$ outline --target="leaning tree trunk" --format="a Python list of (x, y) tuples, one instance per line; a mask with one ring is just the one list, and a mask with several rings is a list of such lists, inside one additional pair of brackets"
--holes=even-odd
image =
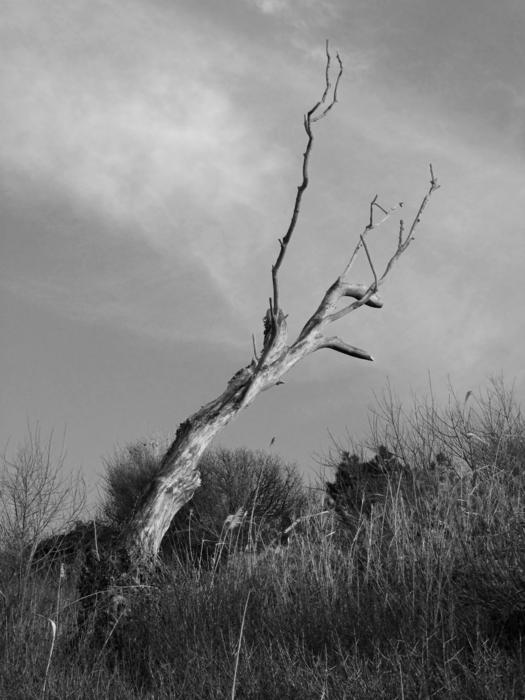
[(292, 346), (287, 345), (286, 317), (281, 310), (274, 314), (272, 305), (265, 318), (265, 343), (261, 357), (254, 360), (235, 374), (230, 380), (225, 391), (217, 398), (204, 406), (179, 426), (175, 439), (162, 460), (159, 472), (144, 494), (124, 535), (125, 546), (134, 561), (154, 559), (173, 517), (184, 504), (189, 501), (200, 484), (198, 462), (203, 452), (218, 432), (224, 428), (238, 413), (249, 406), (260, 392), (281, 383), (283, 375), (308, 354), (320, 348), (330, 348), (361, 359), (373, 360), (368, 353), (348, 345), (336, 337), (325, 337), (320, 330), (340, 296), (352, 296), (373, 307), (381, 307), (381, 302), (377, 294), (369, 294), (366, 285), (348, 285), (338, 280), (325, 296), (320, 308), (308, 323)]
[[(308, 165), (313, 142), (313, 124), (327, 115), (337, 101), (337, 91), (342, 73), (342, 62), (337, 54), (338, 71), (333, 89), (330, 80), (330, 57), (327, 44), (325, 86), (321, 98), (304, 116), (307, 143), (302, 162), (302, 180), (297, 189), (291, 220), (285, 236), (279, 240), (280, 249), (275, 263), (272, 267), (272, 294), (264, 319), (264, 337), (261, 352), (257, 352), (254, 339), (252, 361), (233, 376), (222, 394), (195, 413), (179, 426), (175, 439), (165, 454), (158, 474), (143, 494), (121, 542), (132, 562), (147, 564), (156, 559), (162, 540), (175, 514), (191, 497), (200, 484), (198, 462), (203, 452), (217, 433), (221, 430), (241, 411), (250, 405), (259, 393), (282, 382), (282, 378), (295, 364), (314, 351), (325, 348), (365, 360), (373, 360), (369, 353), (347, 344), (336, 336), (325, 335), (327, 325), (364, 306), (379, 308), (383, 305), (377, 291), (395, 263), (411, 242), (422, 213), (438, 184), (431, 167), (430, 186), (407, 232), (402, 219), (399, 223), (397, 244), (382, 273), (376, 272), (366, 241), (368, 235), (401, 208), (402, 204), (388, 210), (379, 205), (375, 196), (370, 203), (369, 218), (341, 274), (326, 291), (317, 309), (307, 321), (297, 338), (289, 345), (287, 333), (286, 317), (280, 305), (278, 274), (297, 223), (303, 194), (308, 185)], [(347, 278), (355, 258), (362, 248), (371, 269), (371, 280), (368, 284), (350, 283)], [(337, 309), (338, 304), (349, 297), (355, 300)], [(380, 221), (375, 221), (373, 215), (380, 211)]]

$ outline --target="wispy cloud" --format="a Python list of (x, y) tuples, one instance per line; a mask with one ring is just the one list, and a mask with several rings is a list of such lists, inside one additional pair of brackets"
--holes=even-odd
[[(261, 139), (256, 125), (231, 97), (236, 75), (243, 75), (242, 59), (223, 38), (215, 39), (182, 13), (161, 15), (137, 2), (130, 2), (122, 14), (102, 3), (75, 2), (67, 11), (58, 2), (47, 6), (23, 0), (9, 5), (8, 16), (19, 32), (4, 43), (2, 94), (4, 109), (0, 157), (4, 167), (51, 185), (84, 209), (92, 208), (97, 217), (115, 224), (103, 227), (108, 235), (135, 236), (178, 267), (185, 264), (208, 277), (228, 304), (235, 299), (235, 272), (254, 251), (254, 241), (241, 226), (242, 216), (250, 222), (250, 210), (262, 214), (260, 196), (264, 183), (283, 167), (284, 149)], [(80, 14), (94, 12), (78, 34)], [(39, 288), (38, 295), (45, 297), (52, 291)]]
[(77, 47), (72, 47), (70, 34), (61, 34), (59, 24), (45, 21), (49, 8), (23, 1), (19, 4), (34, 8), (32, 13), (12, 10), (27, 38), (5, 48), (3, 94), (5, 108), (1, 157), (15, 166), (57, 180), (62, 186), (120, 218), (147, 223), (153, 209), (165, 207), (175, 209), (189, 199), (205, 203), (205, 208), (227, 210), (233, 206), (251, 204), (259, 187), (260, 177), (279, 166), (279, 153), (261, 144), (251, 124), (234, 107), (226, 86), (220, 84), (224, 69), (231, 62), (230, 52), (220, 43), (214, 45), (212, 38), (195, 35), (191, 26), (191, 40), (181, 24), (185, 18), (177, 16), (178, 25), (170, 35), (162, 25), (147, 25), (149, 31), (141, 36), (136, 30), (133, 13), (145, 14), (140, 4), (131, 3), (126, 12), (113, 18), (106, 13), (85, 27)]
[(273, 14), (281, 12), (286, 9), (289, 4), (289, 0), (247, 0), (256, 7), (265, 14)]
[[(297, 26), (291, 41), (303, 55), (290, 61), (284, 48), (253, 47), (251, 52), (227, 29), (217, 35), (181, 6), (175, 14), (159, 3), (129, 2), (125, 12), (104, 2), (73, 2), (66, 11), (59, 1), (44, 5), (30, 0), (8, 2), (9, 30), (4, 36), (3, 129), (0, 152), (4, 166), (51, 185), (84, 212), (92, 211), (92, 225), (101, 227), (105, 236), (138, 240), (179, 279), (186, 268), (241, 324), (261, 315), (254, 307), (254, 288), (265, 289), (274, 244), (286, 223), (296, 183), (302, 139), (300, 112), (316, 92), (310, 84), (314, 66), (321, 85), (325, 43), (312, 44), (310, 29)], [(489, 218), (490, 200), (501, 202), (505, 191), (519, 175), (512, 155), (494, 152), (494, 141), (474, 146), (463, 138), (465, 130), (453, 126), (437, 99), (423, 98), (390, 73), (383, 62), (393, 55), (413, 67), (411, 54), (404, 55), (392, 42), (383, 56), (380, 41), (371, 49), (352, 42), (342, 47), (346, 70), (339, 108), (331, 116), (329, 128), (320, 127), (321, 144), (312, 162), (313, 182), (301, 223), (301, 255), (295, 246), (284, 274), (292, 290), (290, 308), (301, 319), (338, 269), (333, 259), (346, 251), (337, 247), (356, 221), (356, 234), (373, 187), (388, 197), (413, 195), (415, 185), (425, 187), (427, 161), (433, 159), (445, 186), (460, 188), (447, 195), (448, 206), (440, 211), (440, 227), (425, 221), (437, 257), (456, 235), (463, 246), (491, 247), (476, 238), (477, 230)], [(137, 328), (148, 326), (146, 307), (131, 294), (129, 308), (111, 301), (106, 281), (100, 276), (98, 297), (78, 285), (76, 296), (67, 291), (76, 281), (26, 284), (26, 294), (57, 299), (63, 290), (65, 308), (78, 299), (78, 311), (89, 316), (88, 299), (97, 313), (129, 323), (134, 310)], [(257, 0), (255, 9), (290, 23), (314, 20), (317, 12), (328, 25), (343, 11), (341, 3), (306, 0)], [(283, 109), (286, 119), (293, 108), (270, 101), (285, 97), (302, 102), (294, 107), (293, 146), (288, 146), (280, 122), (269, 110)], [(403, 274), (408, 288), (416, 288), (432, 263), (414, 253), (416, 263)], [(122, 295), (136, 287), (135, 277), (116, 271), (111, 285)], [(520, 93), (492, 81), (488, 101), (496, 87), (516, 106)], [(512, 201), (500, 215), (503, 226), (516, 214)], [(370, 12), (362, 5), (356, 27), (368, 26)], [(348, 219), (346, 201), (355, 195), (358, 212)], [(185, 287), (166, 284), (166, 291), (177, 296)], [(155, 275), (147, 263), (136, 277)], [(391, 36), (377, 17), (384, 36)], [(337, 144), (330, 143), (330, 132), (336, 135)], [(254, 65), (265, 54), (265, 65)], [(253, 89), (254, 75), (262, 82)], [(482, 180), (490, 162), (490, 176)]]
[(339, 13), (338, 4), (335, 0), (243, 0), (248, 4), (254, 6), (264, 14), (271, 15), (284, 15), (296, 25), (311, 23), (315, 20), (324, 25), (328, 24), (330, 20), (333, 20), (334, 16)]

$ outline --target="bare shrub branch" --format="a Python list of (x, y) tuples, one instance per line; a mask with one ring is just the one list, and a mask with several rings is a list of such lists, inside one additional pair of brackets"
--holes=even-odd
[(65, 468), (64, 442), (56, 448), (53, 432), (45, 440), (41, 435), (40, 427), (37, 423), (34, 427), (29, 425), (26, 439), (18, 448), (12, 458), (5, 453), (1, 456), (0, 485), (0, 546), (13, 567), (20, 567), (21, 574), (28, 571), (39, 540), (51, 532), (67, 528), (80, 516), (85, 504), (85, 489), (82, 480), (77, 475), (68, 475)]

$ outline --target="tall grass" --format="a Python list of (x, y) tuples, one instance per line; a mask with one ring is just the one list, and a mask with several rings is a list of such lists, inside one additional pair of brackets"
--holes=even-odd
[[(525, 539), (523, 514), (525, 433), (521, 420), (515, 420), (512, 435), (491, 443), (471, 461), (471, 475), (458, 476), (451, 461), (446, 469), (430, 468), (433, 457), (409, 474), (423, 486), (406, 495), (396, 474), (386, 475), (386, 487), (368, 510), (363, 509), (350, 521), (312, 500), (293, 526), (287, 547), (229, 547), (230, 555), (217, 566), (182, 559), (178, 566), (161, 566), (148, 586), (123, 590), (121, 603), (107, 613), (112, 616), (104, 641), (96, 643), (88, 624), (78, 631), (76, 591), (67, 581), (30, 575), (31, 595), (20, 600), (4, 577), (1, 582), (0, 695), (12, 698), (301, 698), (487, 698), (525, 698)], [(52, 656), (49, 621), (58, 623)], [(223, 537), (235, 537), (231, 519), (223, 528)]]

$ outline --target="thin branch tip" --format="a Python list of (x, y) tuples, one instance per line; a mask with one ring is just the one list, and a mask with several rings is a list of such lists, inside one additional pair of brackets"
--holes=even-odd
[(361, 234), (361, 241), (367, 257), (374, 279), (374, 283), (375, 284), (371, 285), (372, 293), (376, 292), (378, 288), (378, 279), (373, 263), (370, 253), (363, 234)]
[(436, 176), (435, 176), (432, 163), (430, 163), (429, 166), (430, 170), (431, 180), (430, 179), (432, 189), (436, 189), (440, 187)]
[(279, 282), (278, 275), (290, 241), (295, 230), (300, 213), (303, 195), (309, 184), (309, 175), (308, 171), (309, 159), (314, 139), (312, 124), (325, 117), (337, 101), (337, 92), (343, 70), (343, 65), (338, 53), (336, 54), (339, 67), (333, 88), (330, 78), (331, 57), (328, 38), (325, 42), (326, 57), (325, 78), (325, 85), (320, 98), (303, 116), (303, 124), (307, 137), (307, 143), (302, 159), (301, 180), (298, 186), (291, 217), (287, 230), (283, 238), (279, 240), (280, 249), (272, 269), (273, 307), (276, 314), (279, 307)]

